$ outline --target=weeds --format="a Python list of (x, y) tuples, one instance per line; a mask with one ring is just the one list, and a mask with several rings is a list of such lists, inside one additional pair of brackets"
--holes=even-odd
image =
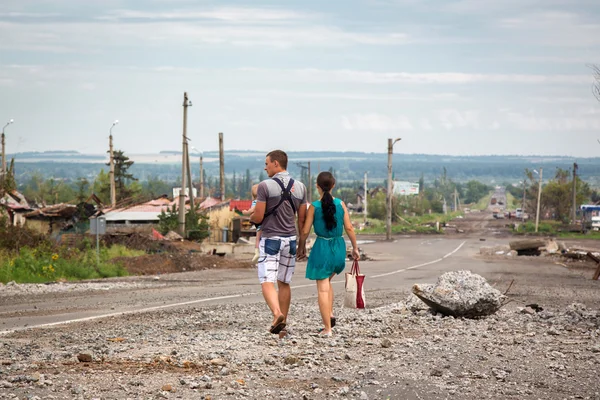
[(0, 255), (0, 281), (5, 283), (11, 281), (19, 283), (38, 283), (62, 280), (68, 281), (72, 280), (93, 279), (128, 275), (122, 265), (109, 262), (113, 257), (132, 255), (136, 253), (120, 249), (104, 249), (100, 252), (99, 263), (97, 261), (95, 249), (82, 250), (62, 248), (55, 249), (40, 247), (36, 248), (22, 247), (16, 255), (5, 251)]

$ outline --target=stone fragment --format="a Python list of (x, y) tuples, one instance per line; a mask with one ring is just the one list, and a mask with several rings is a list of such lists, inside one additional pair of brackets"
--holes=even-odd
[(79, 353), (77, 356), (78, 361), (81, 362), (87, 363), (92, 362), (92, 358), (91, 354), (85, 353)]
[(439, 277), (435, 285), (427, 284), (415, 284), (412, 289), (413, 293), (435, 311), (444, 315), (473, 318), (490, 315), (494, 313), (502, 306), (505, 296), (498, 290), (490, 286), (484, 278), (469, 271), (455, 271), (445, 273)]
[(299, 358), (293, 355), (287, 355), (284, 360), (284, 364), (288, 365), (299, 364), (300, 362)]

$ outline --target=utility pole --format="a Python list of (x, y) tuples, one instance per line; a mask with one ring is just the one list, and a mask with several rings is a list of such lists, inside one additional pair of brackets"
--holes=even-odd
[(224, 164), (224, 160), (223, 137), (223, 133), (219, 133), (219, 155), (220, 177), (220, 183), (221, 197), (221, 201), (225, 201), (225, 181)]
[(5, 142), (5, 128), (9, 126), (10, 124), (14, 123), (14, 119), (10, 119), (3, 128), (2, 131), (1, 139), (2, 155), (2, 179), (5, 179), (7, 170), (6, 169), (6, 163)]
[(312, 201), (312, 195), (313, 191), (311, 173), (311, 163), (309, 160), (305, 166), (303, 163), (298, 162), (296, 163), (301, 169), (303, 172), (306, 168), (308, 173), (308, 179), (307, 177), (308, 182), (304, 183), (308, 191), (307, 196), (309, 205)]
[(392, 178), (392, 162), (393, 146), (397, 141), (401, 140), (400, 138), (394, 139), (389, 138), (388, 141), (388, 168), (387, 189), (386, 204), (387, 204), (386, 227), (386, 240), (391, 240), (392, 208), (393, 187)]
[(535, 226), (535, 231), (537, 234), (538, 230), (539, 221), (540, 207), (541, 198), (542, 180), (542, 175), (543, 169), (541, 168), (540, 167), (539, 178), (538, 192), (537, 205), (536, 219)]
[(525, 176), (523, 183), (523, 194), (521, 212), (522, 218), (522, 222), (526, 221), (525, 220), (525, 208), (526, 190), (526, 178)]
[(311, 203), (313, 200), (313, 189), (311, 173), (311, 163), (312, 162), (308, 161), (308, 194), (309, 198), (308, 202)]
[(456, 187), (455, 186), (454, 193), (454, 212), (457, 212), (458, 210), (458, 196)]
[(193, 187), (193, 181), (191, 172), (191, 168), (189, 158), (189, 145), (186, 141), (185, 152), (186, 162), (186, 166), (188, 179), (189, 194), (190, 202), (190, 212), (193, 212), (195, 204), (194, 200)]
[(183, 124), (182, 157), (182, 168), (181, 189), (179, 195), (178, 232), (182, 237), (185, 237), (185, 201), (186, 179), (186, 165), (187, 143), (187, 108), (193, 104), (188, 99), (187, 92), (184, 92), (183, 111)]
[(368, 204), (368, 190), (367, 183), (368, 185), (367, 176), (367, 172), (365, 172), (364, 175), (364, 202), (363, 206), (364, 220), (365, 225), (366, 225), (368, 216), (368, 212), (367, 208)]
[(200, 193), (199, 195), (202, 200), (204, 197), (204, 179), (203, 162), (203, 158), (204, 157), (200, 156)]
[(573, 197), (572, 204), (573, 204), (572, 211), (572, 223), (575, 224), (576, 222), (576, 208), (577, 210), (576, 194), (577, 174), (578, 164), (574, 162), (573, 167), (573, 182), (572, 199)]
[(110, 164), (109, 173), (110, 185), (111, 207), (113, 210), (116, 206), (116, 190), (115, 177), (114, 162), (113, 143), (112, 128), (120, 122), (116, 119), (112, 125), (109, 131), (109, 160)]

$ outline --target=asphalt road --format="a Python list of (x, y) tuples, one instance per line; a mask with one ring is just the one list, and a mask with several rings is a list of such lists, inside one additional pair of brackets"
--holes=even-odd
[[(0, 334), (23, 329), (133, 313), (151, 311), (156, 309), (220, 304), (232, 302), (261, 302), (262, 298), (255, 269), (222, 269), (163, 275), (157, 281), (150, 277), (129, 277), (120, 281), (145, 281), (147, 287), (102, 291), (95, 290), (22, 295), (0, 298)], [(506, 238), (483, 242), (478, 237), (466, 238), (430, 237), (398, 237), (392, 242), (376, 242), (360, 246), (373, 261), (361, 262), (361, 271), (366, 274), (367, 299), (370, 292), (381, 291), (389, 292), (395, 301), (403, 300), (414, 283), (433, 283), (439, 275), (447, 271), (466, 269), (483, 276), (503, 291), (514, 281), (511, 293), (533, 301), (546, 301), (543, 297), (544, 289), (565, 283), (565, 279), (574, 281), (564, 287), (578, 287), (577, 281), (582, 280), (580, 273), (571, 271), (546, 259), (523, 258), (486, 260), (478, 255), (480, 246), (508, 243)], [(314, 283), (304, 278), (306, 262), (298, 263), (292, 286), (294, 298), (308, 298), (317, 296)], [(333, 279), (338, 293), (343, 289), (343, 276)], [(574, 297), (594, 296), (593, 291), (587, 292), (586, 285)], [(570, 301), (574, 293), (568, 293)]]

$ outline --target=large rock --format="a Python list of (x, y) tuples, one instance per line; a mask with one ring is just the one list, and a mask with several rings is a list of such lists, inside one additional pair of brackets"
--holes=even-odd
[(496, 312), (502, 305), (505, 297), (501, 292), (490, 286), (484, 278), (469, 271), (453, 271), (441, 275), (435, 285), (429, 284), (415, 284), (412, 289), (413, 293), (435, 311), (445, 315), (473, 318), (490, 315)]

